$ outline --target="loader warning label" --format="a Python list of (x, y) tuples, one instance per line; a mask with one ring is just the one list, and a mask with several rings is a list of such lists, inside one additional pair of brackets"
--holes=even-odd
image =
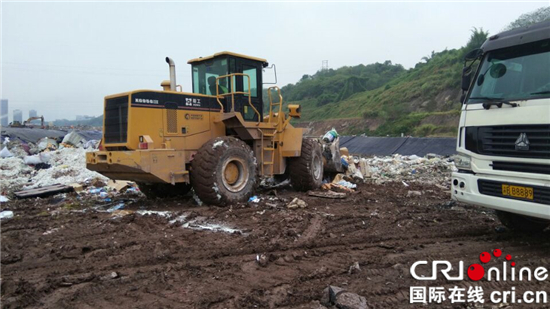
[(201, 114), (192, 114), (186, 113), (185, 115), (185, 119), (188, 120), (203, 120), (203, 115)]

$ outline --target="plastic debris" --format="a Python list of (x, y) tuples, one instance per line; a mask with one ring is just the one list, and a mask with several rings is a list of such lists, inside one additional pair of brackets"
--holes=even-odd
[(254, 203), (258, 203), (260, 202), (260, 198), (257, 197), (257, 196), (253, 196), (249, 198), (248, 202)]
[(288, 209), (305, 208), (307, 207), (307, 203), (304, 201), (298, 198), (294, 198), (287, 206)]
[(0, 220), (13, 218), (14, 214), (13, 211), (8, 210), (0, 212)]
[(13, 155), (7, 147), (3, 147), (3, 148), (0, 152), (0, 157), (3, 158), (13, 157)]
[(107, 209), (107, 212), (112, 212), (123, 209), (125, 205), (124, 203), (120, 203), (116, 205), (111, 207), (112, 208)]
[(345, 180), (341, 180), (336, 183), (337, 184), (343, 186), (350, 189), (356, 189), (357, 187), (357, 185)]
[(6, 202), (10, 201), (8, 200), (10, 199), (6, 196), (2, 195), (0, 195), (0, 201), (1, 203)]
[(37, 142), (37, 146), (39, 151), (43, 151), (48, 150), (53, 151), (58, 149), (58, 144), (56, 140), (51, 138), (46, 137), (41, 139)]
[(323, 141), (327, 142), (325, 143), (330, 143), (334, 141), (334, 139), (338, 137), (338, 134), (334, 127), (332, 130), (328, 131), (323, 137)]

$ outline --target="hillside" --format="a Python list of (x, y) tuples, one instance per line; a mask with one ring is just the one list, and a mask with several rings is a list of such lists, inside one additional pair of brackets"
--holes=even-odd
[[(282, 88), (282, 93), (286, 103), (302, 104), (302, 118), (292, 123), (298, 126), (310, 128), (309, 135), (320, 135), (334, 127), (342, 134), (364, 134), (372, 136), (398, 136), (402, 134), (416, 136), (456, 136), (461, 105), (459, 101), (462, 63), (464, 53), (481, 46), (488, 36), (488, 32), (473, 27), (470, 38), (466, 45), (460, 48), (431, 53), (430, 57), (425, 57), (413, 68), (405, 71), (401, 65), (394, 65), (389, 61), (367, 65), (340, 68), (336, 70), (320, 71), (311, 76), (305, 74), (300, 81)], [(532, 12), (522, 15), (504, 29), (508, 30), (540, 22), (550, 20), (550, 7), (543, 7)]]
[(85, 120), (74, 120), (60, 119), (53, 121), (54, 125), (59, 126), (86, 126), (101, 127), (103, 124), (103, 115), (101, 115), (91, 119)]
[[(419, 136), (454, 136), (456, 129), (460, 107), (459, 98), (463, 48), (433, 53), (408, 71), (399, 65), (393, 65), (390, 61), (365, 66), (347, 67), (327, 72), (318, 72), (310, 77), (304, 76), (296, 85), (287, 85), (281, 89), (286, 102), (302, 104), (302, 117), (297, 125), (311, 127), (316, 135), (333, 126), (343, 134), (389, 135), (394, 136), (401, 134)], [(304, 95), (304, 93), (312, 93), (312, 89), (320, 95)], [(375, 69), (368, 72), (365, 68)], [(332, 98), (326, 103), (326, 97)], [(329, 88), (324, 85), (335, 85)]]

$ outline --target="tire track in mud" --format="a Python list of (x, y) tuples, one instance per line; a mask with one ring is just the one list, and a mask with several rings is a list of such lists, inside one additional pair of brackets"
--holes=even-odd
[[(286, 190), (278, 192), (280, 199), (302, 198), (310, 205), (307, 209), (292, 210), (264, 205), (236, 205), (224, 208), (195, 207), (188, 201), (175, 208), (176, 200), (168, 200), (155, 204), (155, 210), (176, 209), (176, 215), (184, 212), (191, 217), (204, 217), (210, 222), (226, 223), (243, 230), (246, 234), (229, 234), (187, 229), (170, 224), (168, 219), (155, 216), (140, 216), (133, 214), (114, 219), (104, 213), (64, 213), (51, 217), (22, 216), (19, 220), (2, 223), (2, 301), (5, 308), (21, 306), (52, 308), (96, 307), (146, 308), (155, 307), (230, 308), (309, 308), (321, 299), (323, 289), (330, 284), (341, 286), (366, 297), (370, 305), (379, 308), (394, 308), (408, 305), (409, 286), (418, 284), (408, 273), (410, 266), (417, 260), (434, 260), (465, 261), (465, 266), (476, 260), (481, 252), (499, 248), (514, 255), (525, 265), (547, 265), (550, 246), (543, 236), (519, 236), (510, 232), (496, 233), (494, 216), (474, 208), (460, 206), (440, 207), (447, 202), (448, 195), (437, 189), (420, 197), (404, 198), (408, 190), (425, 190), (422, 186), (411, 183), (411, 187), (370, 185), (367, 190), (342, 201), (329, 201)], [(484, 289), (507, 289), (512, 283), (483, 283)], [(264, 268), (255, 261), (258, 254), (265, 254), (268, 261)], [(516, 284), (517, 291), (540, 287), (536, 284)], [(441, 279), (429, 284), (451, 286)], [(60, 229), (48, 235), (41, 234), (62, 225)], [(44, 206), (37, 205), (31, 212), (39, 213)], [(356, 262), (360, 267), (359, 271), (350, 267)]]

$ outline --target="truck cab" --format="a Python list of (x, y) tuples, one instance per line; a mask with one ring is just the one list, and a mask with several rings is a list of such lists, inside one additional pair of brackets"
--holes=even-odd
[(544, 230), (550, 223), (550, 22), (545, 22), (526, 27), (512, 30), (492, 36), (477, 50), (470, 52), (466, 57), (462, 83), (464, 94), (457, 143), (458, 158), (456, 164), (458, 171), (452, 174), (452, 198), (465, 203), (495, 209), (503, 224), (513, 229), (527, 231)]

